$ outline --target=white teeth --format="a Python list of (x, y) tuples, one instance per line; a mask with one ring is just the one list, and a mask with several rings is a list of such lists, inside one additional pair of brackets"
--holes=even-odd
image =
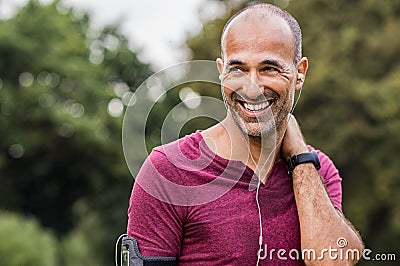
[(255, 105), (247, 103), (243, 103), (244, 107), (249, 110), (252, 111), (256, 111), (267, 108), (270, 104), (269, 102), (265, 102), (260, 104)]

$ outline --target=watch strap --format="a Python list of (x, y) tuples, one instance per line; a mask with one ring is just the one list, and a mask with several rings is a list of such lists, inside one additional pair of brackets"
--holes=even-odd
[(317, 151), (312, 150), (314, 151), (299, 154), (297, 155), (292, 156), (288, 161), (287, 165), (288, 171), (288, 172), (291, 176), (294, 169), (294, 168), (300, 164), (309, 163), (313, 163), (316, 169), (318, 170), (321, 168), (318, 156), (316, 152)]

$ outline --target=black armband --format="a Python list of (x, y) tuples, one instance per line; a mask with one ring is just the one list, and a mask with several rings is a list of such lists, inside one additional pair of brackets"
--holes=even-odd
[(121, 255), (121, 266), (177, 266), (177, 261), (176, 257), (152, 256), (144, 256), (140, 253), (137, 241), (133, 238), (128, 236), (124, 236), (122, 240)]

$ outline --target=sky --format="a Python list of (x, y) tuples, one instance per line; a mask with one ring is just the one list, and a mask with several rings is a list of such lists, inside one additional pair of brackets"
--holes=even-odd
[[(150, 1), (138, 0), (103, 0), (99, 1), (91, 0), (61, 0), (65, 6), (73, 7), (77, 10), (91, 13), (92, 25), (95, 28), (100, 28), (107, 24), (120, 23), (122, 33), (127, 36), (132, 49), (139, 52), (139, 59), (152, 64), (155, 71), (183, 61), (189, 57), (188, 51), (183, 47), (188, 34), (192, 35), (198, 33), (202, 28), (202, 22), (213, 18), (220, 15), (225, 11), (223, 5), (219, 4), (215, 1), (205, 0), (154, 0)], [(24, 5), (29, 0), (0, 0), (0, 18), (7, 18), (13, 15), (18, 7)], [(52, 2), (52, 0), (40, 0), (41, 3), (47, 4)]]

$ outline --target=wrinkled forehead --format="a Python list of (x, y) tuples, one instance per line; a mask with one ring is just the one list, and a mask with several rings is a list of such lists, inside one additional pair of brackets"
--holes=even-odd
[(231, 21), (226, 27), (221, 39), (221, 43), (222, 53), (225, 54), (227, 42), (231, 45), (235, 43), (239, 43), (250, 42), (257, 43), (265, 41), (286, 43), (294, 48), (294, 36), (289, 25), (283, 18), (264, 10), (249, 10), (240, 14)]

